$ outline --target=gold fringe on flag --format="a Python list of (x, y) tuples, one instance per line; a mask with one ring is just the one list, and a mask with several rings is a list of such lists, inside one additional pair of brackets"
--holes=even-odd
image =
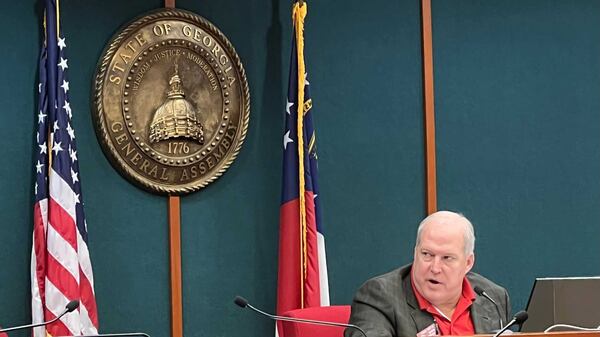
[(304, 19), (307, 13), (307, 4), (303, 2), (301, 3), (295, 2), (292, 15), (296, 34), (297, 56), (297, 78), (298, 82), (297, 113), (297, 131), (298, 147), (299, 177), (299, 203), (301, 250), (301, 278), (301, 308), (304, 308), (304, 286), (307, 269), (307, 238), (305, 196), (304, 161), (303, 116), (304, 118), (304, 102), (305, 68), (303, 52), (303, 42)]

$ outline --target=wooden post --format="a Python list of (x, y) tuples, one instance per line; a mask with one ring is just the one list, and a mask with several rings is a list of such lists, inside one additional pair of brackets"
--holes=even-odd
[[(183, 337), (182, 297), (181, 257), (181, 248), (180, 197), (169, 195), (168, 200), (169, 226), (170, 248), (170, 264), (171, 296), (171, 337)], [(164, 0), (165, 8), (175, 8), (175, 0)]]
[(436, 160), (435, 127), (434, 93), (432, 37), (431, 8), (431, 0), (422, 0), (422, 35), (423, 67), (424, 100), (425, 134), (426, 178), (427, 215), (437, 211)]
[(171, 284), (171, 337), (183, 337), (182, 300), (181, 260), (181, 243), (180, 220), (180, 196), (168, 196), (169, 228), (170, 246), (170, 262)]
[[(169, 226), (170, 246), (171, 300), (171, 337), (183, 337), (182, 297), (181, 259), (181, 246), (180, 197), (169, 195), (168, 200)], [(165, 8), (175, 8), (175, 0), (164, 0)]]
[[(169, 196), (168, 199), (169, 227), (170, 245), (171, 301), (171, 337), (183, 337), (182, 297), (181, 259), (181, 249), (180, 196)], [(165, 8), (175, 8), (175, 0), (164, 0)]]

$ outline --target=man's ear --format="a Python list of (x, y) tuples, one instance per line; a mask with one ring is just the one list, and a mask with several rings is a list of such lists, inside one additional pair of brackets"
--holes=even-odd
[(475, 260), (475, 256), (474, 253), (471, 253), (467, 258), (467, 264), (466, 273), (467, 273), (471, 270), (474, 265)]

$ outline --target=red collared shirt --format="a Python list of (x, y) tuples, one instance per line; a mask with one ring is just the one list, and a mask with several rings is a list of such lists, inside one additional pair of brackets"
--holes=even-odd
[(441, 335), (464, 336), (476, 334), (471, 317), (469, 308), (475, 299), (475, 294), (469, 282), (465, 276), (462, 286), (462, 292), (453, 314), (450, 319), (443, 314), (433, 305), (421, 295), (415, 287), (412, 272), (411, 273), (411, 284), (420, 308), (421, 310), (425, 310), (432, 315), (438, 328), (438, 333)]

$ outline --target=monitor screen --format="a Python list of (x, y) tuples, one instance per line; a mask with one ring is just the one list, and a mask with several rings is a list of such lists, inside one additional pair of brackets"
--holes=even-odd
[(529, 318), (521, 327), (521, 332), (540, 332), (555, 324), (566, 324), (589, 328), (597, 328), (600, 324), (600, 277), (571, 277), (567, 278), (536, 278), (527, 307)]

